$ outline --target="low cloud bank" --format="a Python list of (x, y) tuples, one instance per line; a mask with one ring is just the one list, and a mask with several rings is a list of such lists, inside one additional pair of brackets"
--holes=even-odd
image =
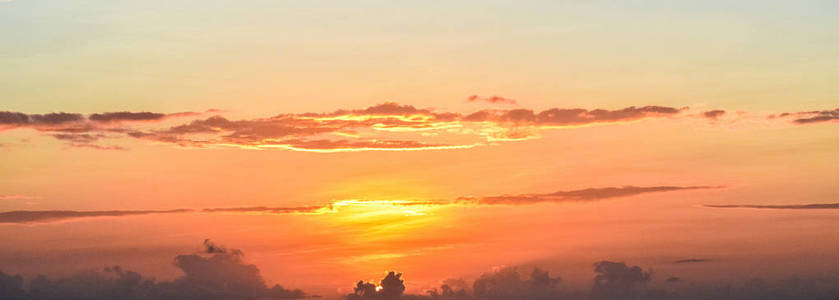
[[(494, 272), (483, 274), (470, 285), (463, 279), (451, 279), (444, 281), (440, 288), (433, 288), (425, 294), (404, 294), (396, 297), (377, 292), (377, 285), (370, 283), (359, 282), (356, 292), (347, 296), (347, 300), (380, 299), (427, 300), (519, 300), (523, 299), (546, 300), (550, 299), (637, 300), (669, 300), (673, 299), (698, 300), (725, 300), (758, 299), (778, 300), (785, 299), (807, 299), (818, 300), (839, 299), (839, 277), (810, 279), (793, 278), (774, 282), (770, 282), (758, 279), (745, 280), (741, 282), (706, 284), (689, 282), (678, 277), (670, 276), (654, 282), (654, 271), (636, 266), (632, 266), (622, 262), (600, 261), (593, 264), (594, 276), (591, 288), (586, 291), (577, 290), (563, 286), (560, 277), (553, 277), (547, 272), (535, 267), (527, 278), (516, 268), (507, 268)], [(378, 287), (384, 287), (386, 280), (396, 272), (390, 272)], [(404, 291), (404, 283), (400, 281), (398, 288)], [(358, 287), (362, 287), (363, 292), (359, 293)]]
[(0, 272), (0, 299), (9, 300), (38, 299), (71, 299), (108, 300), (115, 299), (138, 300), (165, 299), (203, 300), (228, 299), (292, 299), (309, 297), (300, 290), (288, 290), (279, 285), (268, 287), (256, 266), (242, 262), (244, 255), (240, 250), (228, 250), (205, 239), (203, 251), (199, 253), (179, 255), (174, 258), (174, 265), (182, 271), (184, 275), (172, 281), (157, 281), (153, 278), (144, 276), (136, 272), (125, 270), (118, 266), (106, 267), (100, 272), (92, 271), (79, 273), (69, 277), (54, 279), (41, 275), (31, 280), (26, 289), (23, 277), (19, 275), (10, 275)]
[[(512, 267), (485, 273), (470, 283), (463, 279), (449, 279), (442, 281), (440, 286), (419, 294), (406, 293), (409, 284), (399, 272), (391, 271), (379, 282), (358, 281), (350, 294), (339, 297), (348, 300), (531, 300), (577, 299), (608, 300), (616, 299), (651, 300), (673, 299), (698, 300), (766, 299), (771, 300), (791, 299), (832, 300), (839, 298), (839, 276), (815, 278), (794, 278), (774, 281), (745, 278), (736, 282), (716, 282), (711, 284), (694, 282), (670, 275), (658, 278), (653, 270), (620, 262), (603, 260), (592, 264), (593, 274), (590, 289), (566, 286), (560, 277), (539, 268), (527, 269)], [(171, 281), (157, 281), (153, 278), (115, 266), (98, 271), (83, 272), (64, 278), (35, 277), (27, 282), (21, 275), (11, 275), (0, 272), (0, 299), (9, 300), (40, 299), (128, 299), (132, 300), (177, 299), (222, 300), (289, 299), (315, 297), (298, 290), (287, 289), (279, 285), (268, 286), (255, 265), (245, 263), (242, 251), (218, 245), (206, 239), (200, 251), (176, 256), (173, 263), (183, 272), (182, 276)], [(469, 273), (469, 270), (450, 270), (454, 273)], [(702, 259), (688, 259), (696, 263)]]

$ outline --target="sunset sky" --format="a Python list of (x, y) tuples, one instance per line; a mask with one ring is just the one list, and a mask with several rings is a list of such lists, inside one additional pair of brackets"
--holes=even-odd
[(245, 262), (256, 265), (266, 281), (328, 297), (348, 294), (357, 280), (380, 280), (389, 269), (404, 273), (408, 292), (421, 293), (448, 278), (472, 279), (500, 268), (538, 266), (562, 277), (564, 285), (590, 286), (596, 260), (618, 261), (655, 270), (654, 283), (672, 276), (699, 282), (837, 274), (839, 260), (839, 1), (243, 1), (74, 1), (0, 0), (0, 270), (9, 274), (62, 276), (115, 264), (165, 281), (181, 276), (171, 257), (200, 250), (204, 239), (243, 251)]

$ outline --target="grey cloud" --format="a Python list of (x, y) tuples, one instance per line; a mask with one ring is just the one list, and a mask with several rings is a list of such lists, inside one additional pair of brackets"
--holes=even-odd
[(186, 254), (175, 256), (174, 265), (182, 271), (183, 275), (175, 280), (158, 282), (154, 279), (132, 271), (124, 270), (120, 266), (107, 267), (101, 272), (92, 271), (79, 273), (69, 277), (54, 279), (43, 276), (39, 276), (30, 281), (27, 291), (21, 275), (11, 276), (0, 272), (0, 299), (14, 300), (19, 299), (87, 299), (96, 300), (114, 299), (147, 300), (156, 299), (215, 300), (230, 299), (239, 300), (304, 298), (308, 296), (300, 290), (290, 290), (278, 285), (268, 288), (257, 266), (243, 262), (244, 254), (240, 251), (227, 251), (213, 250), (195, 254)]
[(672, 262), (678, 264), (687, 263), (700, 263), (710, 261), (706, 259), (701, 259), (691, 258), (689, 259), (683, 259), (674, 261)]
[(162, 113), (144, 112), (134, 112), (122, 111), (120, 112), (113, 112), (99, 113), (91, 114), (88, 118), (89, 120), (99, 122), (109, 122), (132, 121), (152, 121), (161, 120), (168, 115)]
[(32, 223), (51, 222), (72, 219), (91, 217), (110, 217), (153, 214), (183, 213), (193, 211), (188, 209), (177, 209), (173, 210), (119, 210), (97, 211), (83, 211), (61, 210), (31, 211), (16, 211), (0, 212), (0, 223)]

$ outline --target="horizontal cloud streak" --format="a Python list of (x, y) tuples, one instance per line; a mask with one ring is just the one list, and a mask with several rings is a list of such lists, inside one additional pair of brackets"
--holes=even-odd
[(802, 125), (809, 124), (831, 122), (839, 122), (839, 108), (835, 109), (829, 110), (812, 111), (796, 112), (788, 112), (777, 115), (770, 115), (768, 118), (770, 119), (781, 118), (793, 118), (792, 122), (796, 124)]
[(707, 204), (703, 206), (713, 208), (741, 208), (764, 209), (826, 209), (839, 209), (839, 203), (819, 203), (815, 204), (801, 204), (779, 205), (735, 205), (713, 205)]
[(61, 210), (29, 211), (18, 211), (0, 212), (0, 223), (35, 223), (52, 222), (70, 219), (93, 217), (113, 217), (137, 215), (157, 214), (180, 213), (190, 212), (193, 210), (185, 209), (177, 209), (173, 210), (119, 210), (97, 211), (83, 211)]
[(633, 196), (648, 193), (652, 193), (673, 191), (686, 190), (708, 189), (721, 188), (714, 186), (658, 186), (648, 187), (625, 186), (621, 187), (591, 188), (579, 190), (565, 191), (543, 194), (529, 194), (507, 195), (477, 198), (466, 197), (458, 198), (459, 202), (475, 203), (480, 204), (504, 204), (515, 205), (548, 202), (592, 201), (623, 197)]
[(0, 212), (0, 223), (41, 223), (93, 217), (112, 217), (154, 214), (185, 213), (199, 212), (204, 213), (248, 213), (271, 214), (322, 214), (339, 212), (343, 208), (358, 207), (356, 208), (379, 209), (391, 207), (442, 207), (464, 205), (522, 205), (542, 203), (556, 203), (580, 201), (593, 201), (632, 196), (643, 194), (684, 190), (711, 189), (720, 187), (710, 186), (658, 186), (648, 187), (625, 186), (621, 187), (594, 188), (541, 194), (529, 194), (494, 196), (480, 198), (470, 197), (460, 197), (454, 200), (365, 200), (355, 199), (335, 201), (321, 205), (282, 207), (254, 206), (221, 208), (206, 208), (198, 210), (188, 209), (162, 210), (119, 210), (97, 211), (49, 210), (41, 211), (18, 211)]
[(497, 96), (485, 97), (481, 97), (477, 95), (472, 95), (467, 98), (468, 103), (469, 102), (477, 102), (477, 101), (490, 103), (497, 104), (516, 104), (517, 102), (516, 100), (508, 98)]

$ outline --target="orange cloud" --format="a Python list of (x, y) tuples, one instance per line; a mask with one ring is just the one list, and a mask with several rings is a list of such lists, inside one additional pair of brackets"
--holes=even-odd
[[(449, 112), (442, 112), (389, 102), (362, 109), (336, 111), (329, 113), (282, 114), (266, 118), (233, 120), (217, 115), (204, 119), (199, 119), (165, 128), (139, 129), (127, 123), (160, 121), (167, 118), (199, 115), (191, 112), (171, 114), (144, 112), (114, 112), (93, 114), (86, 118), (79, 114), (62, 113), (42, 115), (31, 115), (9, 112), (0, 112), (0, 125), (7, 128), (28, 127), (51, 133), (53, 137), (68, 142), (70, 146), (97, 149), (121, 149), (116, 146), (105, 146), (96, 144), (99, 140), (127, 137), (188, 147), (230, 146), (249, 149), (280, 149), (321, 153), (371, 151), (401, 151), (466, 149), (492, 142), (524, 140), (539, 137), (540, 130), (602, 124), (611, 124), (678, 115), (683, 109), (658, 106), (630, 107), (616, 110), (594, 109), (550, 109), (539, 112), (527, 109), (497, 110), (484, 110), (468, 114)], [(357, 140), (333, 139), (335, 134), (354, 131)], [(395, 134), (403, 136), (395, 139)]]

